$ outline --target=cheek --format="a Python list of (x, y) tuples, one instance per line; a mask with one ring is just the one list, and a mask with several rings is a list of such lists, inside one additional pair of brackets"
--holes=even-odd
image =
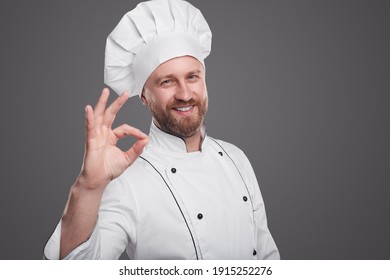
[(207, 99), (208, 95), (207, 89), (205, 85), (203, 84), (204, 85), (200, 85), (197, 91), (199, 96), (199, 98), (203, 99)]
[(158, 98), (155, 97), (150, 99), (150, 106), (154, 107), (155, 108), (166, 109), (173, 101), (174, 100), (170, 100), (167, 96), (162, 95)]

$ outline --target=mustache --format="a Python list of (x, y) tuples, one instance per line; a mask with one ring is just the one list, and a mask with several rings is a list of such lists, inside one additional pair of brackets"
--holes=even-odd
[(171, 103), (170, 106), (172, 108), (180, 107), (195, 106), (200, 106), (200, 101), (196, 100), (192, 98), (191, 99), (187, 101), (177, 100)]

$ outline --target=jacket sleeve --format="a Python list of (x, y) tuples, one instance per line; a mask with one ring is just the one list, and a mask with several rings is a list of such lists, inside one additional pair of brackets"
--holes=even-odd
[[(118, 259), (125, 249), (127, 247), (131, 249), (133, 247), (127, 245), (135, 241), (135, 217), (136, 207), (129, 207), (136, 202), (133, 198), (125, 175), (114, 180), (107, 186), (102, 198), (99, 211), (97, 222), (88, 239), (73, 250), (63, 259), (72, 259)], [(57, 225), (53, 233), (46, 244), (44, 250), (44, 259), (51, 259), (58, 260), (60, 251), (61, 225), (61, 220)], [(131, 250), (127, 253), (131, 254)]]
[[(97, 223), (88, 239), (73, 250), (64, 258), (64, 260), (77, 259), (100, 259), (100, 236), (98, 227)], [(61, 226), (61, 219), (56, 227), (54, 231), (47, 242), (44, 249), (44, 259), (49, 260), (59, 260), (60, 250)]]

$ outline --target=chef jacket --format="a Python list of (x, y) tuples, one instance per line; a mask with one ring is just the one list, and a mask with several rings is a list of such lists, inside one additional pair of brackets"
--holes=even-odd
[[(149, 138), (149, 143), (142, 154), (122, 175), (110, 182), (104, 191), (96, 224), (89, 238), (68, 254), (64, 259), (118, 259), (125, 249), (130, 259), (279, 259), (279, 252), (268, 229), (264, 204), (256, 178), (249, 161), (242, 151), (232, 144), (211, 138), (202, 130), (203, 138), (200, 151), (187, 153), (185, 143), (182, 139), (163, 132), (152, 123)], [(61, 227), (61, 220), (44, 248), (44, 257), (48, 259), (59, 259)]]

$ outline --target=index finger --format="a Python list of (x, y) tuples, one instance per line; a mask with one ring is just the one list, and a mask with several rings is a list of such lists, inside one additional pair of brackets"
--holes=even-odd
[(125, 102), (126, 102), (129, 97), (129, 96), (128, 92), (123, 92), (122, 95), (119, 96), (106, 110), (104, 114), (104, 117), (103, 124), (107, 126), (107, 127), (111, 127), (115, 119), (116, 115)]
[(96, 117), (97, 118), (98, 118), (103, 115), (103, 114), (105, 110), (108, 98), (110, 93), (108, 88), (104, 88), (102, 91), (102, 92), (96, 105), (95, 106), (94, 110), (93, 110)]

